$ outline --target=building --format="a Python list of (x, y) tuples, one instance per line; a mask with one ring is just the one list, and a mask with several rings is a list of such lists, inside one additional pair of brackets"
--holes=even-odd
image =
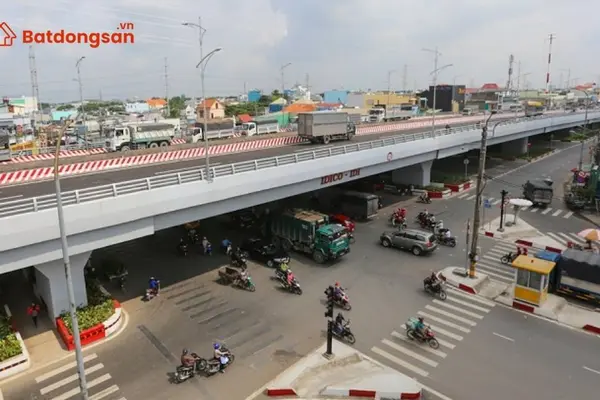
[(59, 111), (52, 111), (51, 114), (51, 119), (54, 121), (68, 120), (76, 118), (78, 112), (75, 108), (71, 110)]
[(262, 93), (260, 90), (256, 89), (248, 92), (247, 97), (248, 102), (258, 102), (260, 99), (262, 95)]
[(204, 112), (204, 107), (206, 102), (206, 106), (208, 119), (218, 119), (225, 118), (225, 107), (223, 103), (216, 99), (206, 99), (206, 100), (197, 105), (196, 109), (197, 119), (205, 119)]
[(279, 112), (283, 110), (287, 104), (287, 101), (283, 98), (279, 98), (270, 103), (268, 108), (269, 112), (270, 113), (274, 113)]
[(346, 104), (348, 99), (348, 91), (338, 90), (332, 90), (324, 92), (323, 97), (323, 101), (326, 103), (342, 104)]
[[(466, 87), (463, 85), (436, 85), (436, 100), (435, 109), (444, 112), (456, 112), (460, 111), (464, 108), (465, 104)], [(421, 96), (427, 98), (427, 107), (431, 109), (434, 107), (433, 102), (433, 95), (434, 87), (430, 86), (428, 90), (421, 93)]]
[(382, 92), (370, 92), (366, 93), (356, 92), (351, 92), (347, 94), (345, 105), (351, 107), (355, 107), (369, 109), (379, 105), (391, 105), (414, 104), (416, 100), (411, 95)]
[(38, 104), (37, 98), (31, 97), (22, 96), (17, 98), (5, 98), (4, 102), (14, 106), (14, 111), (13, 111), (15, 115), (29, 115), (37, 110)]
[(150, 107), (148, 103), (144, 101), (138, 101), (140, 102), (126, 103), (125, 106), (125, 111), (128, 113), (132, 113), (139, 114), (146, 113), (150, 111)]
[(153, 98), (146, 101), (151, 111), (161, 110), (167, 107), (167, 102), (165, 99), (161, 98)]

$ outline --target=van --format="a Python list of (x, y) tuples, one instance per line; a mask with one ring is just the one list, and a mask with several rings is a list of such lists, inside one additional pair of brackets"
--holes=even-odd
[(464, 108), (461, 115), (470, 116), (474, 114), (475, 114), (475, 110), (471, 108)]

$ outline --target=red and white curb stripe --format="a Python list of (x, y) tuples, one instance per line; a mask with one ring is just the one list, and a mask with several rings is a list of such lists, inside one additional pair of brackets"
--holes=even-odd
[[(539, 315), (547, 318), (547, 315), (538, 311), (538, 307), (528, 304), (519, 301), (513, 300), (512, 307), (518, 310), (527, 312), (532, 314)], [(600, 326), (597, 326), (589, 324), (584, 324), (586, 325), (581, 326), (581, 329), (585, 330), (585, 331), (600, 335)]]
[[(400, 400), (417, 400), (421, 399), (422, 393), (420, 392), (415, 393), (393, 392), (388, 392), (371, 390), (355, 389), (347, 389), (325, 388), (320, 394), (320, 396), (333, 397), (342, 397), (346, 398), (350, 397), (362, 398)], [(268, 388), (265, 393), (269, 397), (292, 397), (299, 396), (293, 388)]]
[[(181, 161), (205, 156), (205, 151), (203, 147), (195, 148), (162, 153), (125, 157), (114, 159), (92, 161), (63, 165), (59, 166), (59, 173), (63, 176), (69, 176), (102, 171), (175, 161)], [(291, 145), (303, 142), (300, 137), (286, 137), (264, 140), (243, 142), (211, 146), (209, 150), (209, 155), (224, 155), (265, 149)], [(0, 185), (7, 185), (53, 178), (53, 166), (28, 170), (0, 173)]]

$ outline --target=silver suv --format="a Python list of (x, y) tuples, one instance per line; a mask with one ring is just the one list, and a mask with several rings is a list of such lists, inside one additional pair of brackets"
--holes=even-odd
[(403, 230), (384, 232), (380, 237), (381, 244), (385, 247), (393, 247), (411, 251), (413, 254), (418, 256), (424, 253), (431, 253), (439, 246), (433, 234), (427, 231), (416, 229), (405, 229)]

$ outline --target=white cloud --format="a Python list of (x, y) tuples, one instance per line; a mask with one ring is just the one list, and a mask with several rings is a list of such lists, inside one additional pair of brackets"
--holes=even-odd
[[(75, 63), (80, 56), (86, 56), (82, 69), (85, 97), (96, 97), (101, 89), (104, 97), (144, 97), (164, 94), (164, 58), (168, 57), (170, 94), (199, 95), (199, 72), (194, 68), (199, 59), (197, 31), (180, 25), (185, 19), (194, 22), (201, 13), (207, 32), (204, 38), (205, 53), (218, 46), (224, 49), (212, 59), (207, 69), (207, 94), (233, 94), (241, 92), (244, 86), (268, 90), (280, 86), (279, 65), (293, 63), (286, 71), (286, 84), (304, 80), (305, 74), (310, 74), (311, 85), (317, 90), (336, 88), (382, 88), (386, 86), (387, 71), (394, 70), (393, 87), (401, 87), (403, 65), (408, 64), (407, 87), (427, 85), (433, 65), (432, 55), (420, 50), (437, 46), (443, 54), (439, 65), (452, 63), (453, 67), (444, 71), (439, 80), (451, 83), (455, 75), (459, 83), (506, 82), (509, 54), (521, 62), (521, 73), (530, 73), (527, 79), (536, 87), (544, 84), (548, 48), (547, 35), (553, 32), (557, 37), (554, 44), (552, 81), (558, 83), (562, 69), (571, 68), (571, 78), (580, 78), (579, 82), (595, 81), (599, 58), (595, 44), (598, 29), (583, 16), (596, 14), (600, 6), (588, 1), (530, 0), (526, 1), (426, 0), (411, 2), (396, 0), (346, 0), (316, 1), (224, 0), (217, 2), (202, 0), (103, 0), (48, 0), (42, 3), (32, 0), (23, 0), (4, 4), (2, 18), (17, 29), (87, 31), (113, 31), (121, 22), (134, 22), (136, 41), (135, 45), (105, 45), (95, 50), (85, 45), (35, 45), (40, 95), (44, 100), (58, 101), (78, 98)], [(0, 95), (26, 95), (31, 94), (27, 46), (20, 45), (0, 50)], [(562, 71), (563, 81), (567, 79), (567, 71)]]

